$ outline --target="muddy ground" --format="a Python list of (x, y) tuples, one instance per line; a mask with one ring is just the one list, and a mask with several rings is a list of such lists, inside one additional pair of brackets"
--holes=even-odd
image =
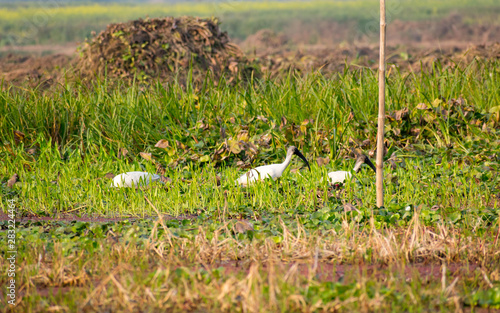
[[(368, 46), (353, 46), (342, 47), (306, 46), (296, 50), (292, 49), (276, 50), (259, 54), (247, 54), (248, 59), (252, 62), (258, 62), (260, 69), (264, 74), (268, 74), (272, 77), (276, 77), (285, 71), (294, 70), (303, 73), (307, 73), (318, 70), (326, 75), (344, 71), (347, 65), (357, 68), (360, 66), (369, 67), (374, 69), (378, 67), (378, 47), (374, 45)], [(73, 68), (76, 57), (60, 54), (42, 56), (30, 55), (10, 54), (0, 57), (0, 80), (3, 80), (5, 86), (9, 84), (20, 85), (27, 84), (33, 88), (44, 88), (59, 83), (63, 83), (65, 79), (78, 77), (78, 73)], [(488, 60), (500, 59), (500, 43), (492, 43), (487, 45), (473, 45), (463, 48), (458, 47), (440, 48), (431, 48), (392, 46), (387, 46), (387, 65), (398, 67), (403, 70), (420, 71), (422, 66), (426, 67), (439, 59), (445, 66), (459, 64), (464, 65), (470, 63), (473, 59)]]
[[(71, 222), (75, 221), (82, 222), (95, 222), (100, 223), (113, 222), (128, 221), (132, 222), (138, 220), (154, 220), (158, 219), (158, 216), (147, 216), (143, 217), (133, 216), (107, 217), (97, 216), (80, 215), (69, 213), (63, 213), (52, 217), (46, 216), (38, 216), (34, 215), (20, 216), (16, 217), (15, 221), (21, 223), (34, 222)], [(180, 215), (178, 216), (164, 215), (161, 217), (165, 220), (176, 220), (193, 219), (197, 218), (197, 215), (190, 214), (188, 215)], [(4, 222), (11, 219), (6, 213), (0, 211), (0, 222)]]
[[(388, 20), (386, 41), (388, 46), (404, 46), (423, 49), (446, 49), (455, 48), (463, 50), (469, 46), (500, 42), (500, 24), (486, 21), (481, 24), (473, 24), (466, 21), (467, 17), (452, 13), (446, 18), (439, 20), (414, 21)], [(238, 43), (243, 49), (249, 52), (255, 50), (259, 53), (265, 53), (276, 49), (281, 50), (285, 47), (298, 48), (310, 46), (321, 47), (364, 46), (378, 43), (379, 37), (378, 29), (373, 28), (368, 23), (365, 27), (361, 27), (355, 22), (344, 21), (340, 22), (319, 22), (309, 25), (297, 22), (284, 31), (274, 35), (268, 30), (261, 30)]]

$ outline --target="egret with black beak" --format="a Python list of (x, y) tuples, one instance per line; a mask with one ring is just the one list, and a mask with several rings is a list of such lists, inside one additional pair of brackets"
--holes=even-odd
[(271, 178), (275, 180), (282, 176), (283, 173), (290, 163), (291, 159), (294, 154), (301, 158), (306, 164), (310, 170), (309, 162), (307, 160), (299, 150), (294, 146), (290, 146), (287, 150), (286, 158), (284, 162), (279, 164), (275, 164), (260, 166), (254, 169), (252, 169), (237, 179), (237, 184), (243, 186), (247, 186), (251, 183), (258, 181), (263, 181), (264, 179)]
[(135, 171), (133, 172), (129, 172), (123, 173), (118, 175), (113, 178), (113, 182), (111, 183), (111, 187), (139, 187), (148, 186), (150, 183), (158, 181), (162, 183), (160, 175), (148, 173), (149, 172), (143, 172)]
[(348, 179), (352, 177), (352, 172), (357, 173), (360, 169), (363, 164), (367, 164), (374, 172), (376, 172), (376, 168), (375, 167), (368, 157), (368, 156), (362, 154), (360, 155), (359, 155), (352, 171), (336, 171), (328, 173), (328, 179), (330, 183), (330, 184), (343, 183), (344, 183), (346, 179)]

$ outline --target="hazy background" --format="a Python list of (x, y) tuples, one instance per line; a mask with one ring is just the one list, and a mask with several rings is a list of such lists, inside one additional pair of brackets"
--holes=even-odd
[[(268, 49), (297, 49), (303, 47), (313, 48), (357, 44), (374, 44), (378, 39), (378, 0), (316, 1), (170, 1), (166, 0), (138, 1), (66, 1), (57, 0), (43, 1), (10, 1), (0, 0), (0, 49), (4, 52), (60, 53), (67, 54), (74, 53), (78, 45), (95, 32), (100, 32), (110, 23), (124, 22), (138, 18), (187, 15), (205, 17), (216, 16), (222, 23), (221, 28), (229, 33), (230, 37), (248, 51), (262, 51)], [(500, 1), (495, 0), (428, 0), (416, 1), (402, 0), (387, 2), (388, 45), (414, 45), (428, 47), (456, 46), (461, 47), (471, 44), (486, 44), (500, 40)]]

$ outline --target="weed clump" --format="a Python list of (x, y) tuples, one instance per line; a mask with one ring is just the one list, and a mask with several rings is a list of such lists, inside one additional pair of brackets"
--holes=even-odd
[(231, 42), (226, 32), (220, 31), (219, 22), (216, 18), (203, 19), (195, 17), (185, 16), (176, 18), (170, 17), (136, 20), (125, 23), (110, 24), (104, 31), (84, 43), (80, 49), (81, 55), (76, 67), (83, 76), (92, 77), (96, 75), (118, 78), (128, 81), (135, 79), (143, 81), (153, 78), (158, 78), (169, 81), (175, 78), (186, 78), (191, 74), (194, 80), (202, 78), (209, 72), (217, 78), (223, 75), (231, 81), (240, 77), (250, 69), (242, 52), (238, 46)]

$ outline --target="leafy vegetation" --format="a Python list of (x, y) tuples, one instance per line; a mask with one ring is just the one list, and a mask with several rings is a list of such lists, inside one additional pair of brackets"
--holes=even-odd
[[(157, 201), (159, 210), (173, 215), (217, 210), (224, 201), (224, 191), (229, 192), (229, 205), (235, 208), (246, 207), (252, 210), (283, 212), (284, 208), (305, 212), (316, 211), (318, 207), (339, 205), (339, 200), (329, 201), (327, 181), (320, 182), (327, 170), (350, 169), (352, 161), (344, 160), (354, 147), (368, 152), (374, 148), (376, 130), (375, 107), (377, 90), (376, 73), (367, 69), (349, 71), (333, 80), (314, 73), (304, 78), (290, 76), (274, 81), (267, 80), (255, 81), (253, 85), (240, 84), (231, 86), (207, 79), (203, 86), (173, 84), (124, 88), (108, 86), (106, 81), (98, 83), (91, 89), (79, 84), (64, 86), (48, 94), (11, 88), (3, 91), (0, 99), (2, 158), (1, 174), (5, 183), (14, 172), (20, 175), (19, 187), (10, 192), (4, 184), (3, 193), (18, 196), (23, 201), (22, 212), (48, 215), (67, 212), (114, 214), (153, 214), (140, 193), (129, 191), (125, 194), (108, 190), (109, 181), (103, 179), (105, 174), (145, 169), (155, 171), (159, 168), (173, 180), (166, 190), (155, 188), (143, 191)], [(409, 205), (431, 207), (440, 205), (450, 213), (469, 215), (467, 210), (477, 211), (495, 207), (499, 177), (493, 174), (498, 170), (499, 76), (497, 61), (473, 63), (466, 68), (442, 68), (436, 63), (433, 75), (391, 72), (388, 81), (387, 159), (394, 153), (393, 168), (387, 168), (387, 207), (397, 211)], [(332, 162), (323, 167), (314, 165), (312, 172), (303, 171), (299, 174), (287, 173), (280, 183), (257, 186), (249, 193), (235, 186), (234, 181), (243, 169), (262, 164), (282, 161), (286, 147), (294, 144), (311, 160), (327, 156)], [(361, 206), (370, 211), (374, 196), (373, 175), (366, 173), (361, 178), (368, 180), (363, 184), (353, 183), (341, 198), (350, 202), (363, 198)], [(216, 187), (216, 179), (220, 179), (221, 188)]]

